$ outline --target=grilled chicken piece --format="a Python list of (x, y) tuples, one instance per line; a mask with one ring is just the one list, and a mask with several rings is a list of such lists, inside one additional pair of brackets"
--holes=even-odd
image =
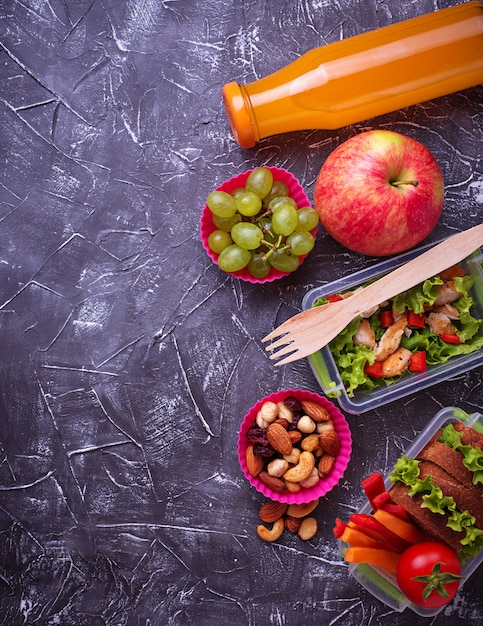
[(375, 355), (376, 361), (383, 361), (399, 347), (401, 339), (407, 324), (407, 319), (405, 315), (387, 329), (382, 336), (375, 349)]
[(452, 320), (456, 320), (460, 317), (458, 309), (448, 302), (447, 304), (436, 306), (431, 309), (433, 312), (445, 314), (448, 318)]
[(382, 377), (392, 377), (401, 374), (408, 368), (410, 361), (411, 351), (403, 347), (399, 347), (382, 362)]
[(453, 279), (435, 287), (438, 294), (437, 298), (433, 306), (437, 306), (446, 304), (454, 302), (460, 298), (463, 295), (455, 289), (455, 283)]
[(353, 337), (353, 341), (355, 345), (363, 345), (369, 348), (375, 347), (376, 343), (375, 338), (375, 334), (369, 323), (368, 319), (363, 319), (360, 323), (357, 331)]
[(457, 331), (456, 327), (452, 323), (449, 317), (445, 313), (439, 312), (430, 312), (427, 316), (427, 322), (430, 328), (431, 332), (439, 336), (446, 334), (455, 335)]

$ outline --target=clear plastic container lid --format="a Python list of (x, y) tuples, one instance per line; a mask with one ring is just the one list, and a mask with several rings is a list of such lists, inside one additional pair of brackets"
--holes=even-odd
[[(410, 602), (398, 587), (395, 577), (381, 569), (367, 564), (349, 564), (349, 573), (366, 589), (378, 599), (396, 611), (401, 612), (407, 608), (411, 609), (420, 616), (429, 617), (437, 615), (444, 607), (433, 609), (425, 609)], [(438, 412), (412, 444), (406, 452), (408, 457), (415, 457), (439, 429), (451, 422), (459, 421), (483, 433), (483, 415), (479, 413), (468, 414), (460, 409), (452, 407), (446, 407)], [(483, 551), (478, 556), (467, 560), (462, 564), (460, 589), (466, 581), (479, 566), (483, 560)], [(371, 505), (367, 502), (357, 513), (371, 513)], [(347, 547), (345, 543), (339, 540), (339, 546), (342, 554)], [(392, 485), (387, 476), (385, 482), (387, 490)]]
[[(478, 350), (472, 353), (453, 357), (443, 364), (428, 366), (427, 371), (415, 374), (406, 373), (397, 382), (369, 391), (355, 391), (354, 396), (349, 397), (342, 381), (339, 371), (328, 346), (308, 357), (311, 368), (320, 386), (328, 397), (336, 399), (342, 408), (348, 413), (359, 414), (421, 390), (483, 364), (483, 350)], [(312, 290), (305, 295), (302, 304), (303, 310), (310, 309), (319, 298), (354, 289), (393, 270), (436, 244), (430, 244), (386, 260), (371, 267)], [(472, 289), (472, 295), (475, 301), (474, 316), (483, 319), (483, 249), (480, 248), (464, 260), (461, 264), (474, 277), (474, 285)]]

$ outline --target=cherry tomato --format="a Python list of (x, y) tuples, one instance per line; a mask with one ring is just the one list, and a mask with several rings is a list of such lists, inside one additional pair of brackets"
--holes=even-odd
[(435, 608), (443, 606), (450, 602), (458, 591), (461, 575), (461, 569), (460, 562), (455, 552), (444, 543), (436, 541), (428, 541), (413, 545), (403, 552), (397, 566), (396, 579), (401, 590), (412, 603), (425, 608)]

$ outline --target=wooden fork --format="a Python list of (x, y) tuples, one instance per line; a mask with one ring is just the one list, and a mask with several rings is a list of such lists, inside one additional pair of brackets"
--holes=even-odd
[(324, 347), (335, 337), (356, 317), (385, 301), (437, 274), (465, 258), (483, 244), (483, 223), (467, 230), (452, 236), (371, 284), (359, 290), (345, 299), (306, 310), (292, 317), (262, 339), (262, 342), (273, 341), (265, 349), (269, 351), (281, 348), (269, 356), (271, 360), (287, 355), (275, 365), (286, 364), (305, 357)]

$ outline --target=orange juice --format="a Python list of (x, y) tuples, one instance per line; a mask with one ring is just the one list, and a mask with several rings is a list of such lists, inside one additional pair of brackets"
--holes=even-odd
[(234, 135), (240, 146), (246, 148), (252, 147), (262, 138), (285, 132), (308, 129), (335, 129), (476, 85), (483, 82), (483, 2), (473, 1), (411, 19), (311, 50), (284, 68), (253, 83), (242, 85), (232, 82), (223, 87), (224, 106)]

